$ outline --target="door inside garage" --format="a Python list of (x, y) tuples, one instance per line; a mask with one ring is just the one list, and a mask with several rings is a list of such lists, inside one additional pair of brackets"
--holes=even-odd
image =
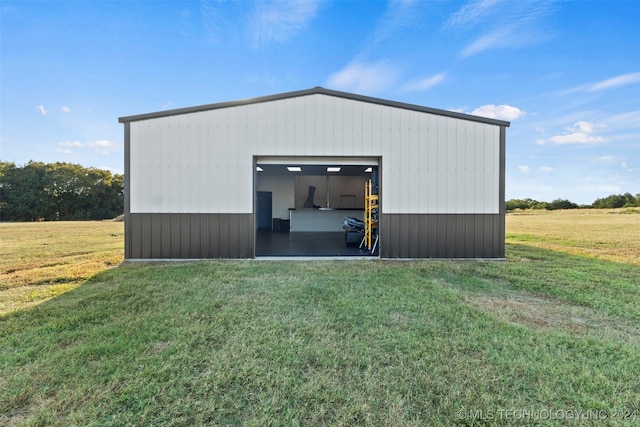
[[(378, 257), (378, 246), (370, 249), (367, 244), (361, 245), (365, 230), (363, 226), (366, 218), (365, 205), (366, 201), (365, 186), (372, 178), (378, 183), (379, 158), (274, 158), (255, 158), (254, 212), (256, 217), (255, 252), (257, 257)], [(269, 225), (266, 220), (266, 205), (270, 209), (271, 221)], [(263, 201), (268, 196), (270, 203)]]

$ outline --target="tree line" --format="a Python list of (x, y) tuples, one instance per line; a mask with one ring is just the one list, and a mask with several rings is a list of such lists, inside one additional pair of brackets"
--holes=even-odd
[(22, 166), (16, 166), (13, 162), (0, 162), (0, 221), (77, 220), (97, 220), (115, 218), (124, 212), (124, 176), (120, 174), (113, 174), (109, 171), (95, 168), (86, 168), (81, 165), (61, 162), (50, 164), (32, 161)]
[(602, 198), (596, 199), (591, 205), (579, 205), (566, 199), (556, 199), (550, 202), (538, 201), (530, 198), (524, 199), (511, 199), (506, 202), (506, 211), (518, 209), (533, 209), (548, 210), (589, 208), (598, 209), (609, 209), (631, 207), (640, 207), (640, 193), (634, 196), (629, 193), (619, 195), (612, 195)]
[[(113, 174), (109, 171), (95, 168), (86, 168), (81, 165), (61, 162), (50, 164), (32, 161), (22, 166), (17, 166), (13, 163), (0, 161), (0, 221), (75, 220), (97, 220), (114, 218), (122, 214), (124, 209), (124, 176), (120, 174)], [(596, 208), (604, 209), (630, 207), (640, 207), (640, 194), (625, 193), (620, 195), (612, 195), (595, 200), (591, 205), (579, 205), (566, 199), (557, 199), (550, 202), (539, 201), (532, 199), (511, 199), (506, 202), (506, 210), (529, 209), (555, 210), (561, 209)]]

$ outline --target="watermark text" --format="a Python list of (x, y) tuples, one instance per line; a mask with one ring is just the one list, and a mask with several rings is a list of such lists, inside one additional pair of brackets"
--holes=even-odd
[(633, 422), (638, 419), (638, 410), (622, 409), (618, 410), (602, 409), (490, 409), (486, 410), (482, 409), (465, 409), (457, 411), (456, 416), (458, 420), (477, 421), (489, 421), (493, 420), (508, 421), (528, 421), (551, 420), (589, 420), (593, 421), (604, 420), (624, 420)]

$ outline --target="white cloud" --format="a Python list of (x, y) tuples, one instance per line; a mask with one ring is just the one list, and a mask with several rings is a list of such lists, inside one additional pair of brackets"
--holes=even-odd
[(462, 51), (460, 55), (464, 58), (469, 57), (494, 47), (508, 47), (515, 42), (513, 33), (515, 27), (512, 25), (496, 29), (493, 31), (483, 35), (466, 46)]
[(517, 107), (508, 105), (496, 105), (490, 104), (488, 105), (484, 105), (472, 111), (470, 114), (475, 115), (481, 116), (494, 119), (510, 121), (516, 120), (521, 117), (526, 113)]
[(636, 169), (631, 166), (623, 157), (611, 155), (604, 155), (606, 156), (601, 156), (594, 159), (594, 162), (605, 167), (618, 166), (622, 170), (626, 172), (635, 172)]
[(382, 61), (372, 64), (366, 64), (356, 61), (352, 61), (343, 69), (331, 75), (326, 83), (328, 87), (344, 90), (349, 90), (361, 93), (374, 93), (382, 91), (394, 84), (397, 79), (398, 70), (384, 61)]
[[(207, 38), (211, 42), (221, 42), (224, 36), (229, 36), (226, 34), (226, 24), (232, 16), (228, 16), (221, 4), (218, 2), (210, 0), (202, 0), (201, 5), (201, 17)], [(237, 22), (237, 18), (233, 21)]]
[(86, 147), (93, 148), (103, 149), (104, 148), (112, 148), (116, 147), (117, 143), (107, 140), (100, 140), (93, 142), (89, 142), (85, 144)]
[(637, 83), (640, 83), (640, 72), (636, 72), (618, 76), (611, 78), (592, 84), (588, 86), (587, 91), (591, 92), (620, 87), (620, 86), (624, 86)]
[(81, 143), (78, 141), (67, 141), (59, 143), (58, 142), (58, 146), (62, 147), (73, 148), (78, 148), (82, 147), (82, 143)]
[(587, 133), (588, 134), (593, 133), (595, 125), (592, 123), (584, 121), (579, 121), (573, 126), (576, 128), (581, 132), (583, 133)]
[(620, 167), (623, 171), (628, 172), (635, 172), (637, 169), (625, 161), (623, 161), (620, 163)]
[(501, 2), (500, 7), (495, 7), (499, 2), (495, 0), (485, 0), (468, 3), (449, 18), (447, 25), (456, 29), (466, 29), (482, 24), (483, 31), (461, 51), (460, 55), (463, 59), (493, 48), (520, 48), (534, 45), (548, 40), (552, 35), (552, 31), (545, 28), (544, 18), (552, 12), (553, 1), (521, 1)]
[(111, 172), (113, 174), (118, 174), (123, 175), (124, 173), (125, 172), (121, 169), (117, 169), (109, 166), (104, 166), (98, 165), (97, 168), (103, 170), (107, 170)]
[(263, 2), (262, 1), (256, 2), (251, 21), (250, 29), (255, 46), (262, 46), (272, 42), (281, 42), (285, 41), (296, 34), (307, 26), (308, 22), (312, 20), (315, 16), (319, 7), (319, 1), (315, 0), (293, 0), (289, 1)]
[(114, 149), (118, 147), (118, 144), (112, 141), (106, 140), (99, 140), (97, 141), (82, 143), (79, 141), (67, 141), (58, 143), (58, 148), (54, 149), (57, 153), (68, 155), (73, 153), (73, 149), (77, 148), (82, 149), (88, 149), (101, 156), (109, 156)]
[(447, 75), (444, 73), (440, 73), (429, 77), (419, 80), (409, 82), (402, 87), (402, 90), (407, 92), (414, 91), (422, 91), (427, 90), (441, 83), (445, 80)]
[(376, 25), (372, 43), (374, 46), (382, 42), (392, 36), (397, 34), (402, 30), (411, 26), (421, 19), (417, 13), (415, 6), (420, 3), (416, 0), (392, 0), (389, 1), (387, 10)]
[(101, 156), (107, 156), (111, 154), (112, 149), (114, 149), (117, 145), (116, 143), (111, 141), (105, 140), (98, 140), (100, 141), (90, 142), (85, 144), (84, 146), (90, 149), (95, 153)]
[(617, 114), (607, 117), (603, 118), (603, 122), (604, 122), (610, 127), (618, 129), (628, 129), (626, 128), (637, 129), (640, 125), (640, 110)]
[(633, 84), (640, 83), (640, 72), (634, 72), (609, 78), (601, 81), (580, 85), (559, 92), (560, 95), (572, 94), (578, 92), (596, 92), (620, 87)]
[(42, 115), (45, 115), (49, 112), (45, 109), (44, 105), (41, 104), (36, 107), (39, 111), (40, 111)]
[(69, 113), (71, 111), (69, 107), (67, 106), (62, 106), (61, 109), (61, 111), (65, 113)]
[(556, 144), (579, 144), (600, 143), (607, 141), (602, 137), (594, 135), (596, 127), (602, 127), (586, 121), (579, 121), (571, 127), (567, 128), (567, 133), (561, 135), (557, 135), (550, 138), (549, 141)]
[[(531, 172), (532, 168), (530, 166), (526, 165), (520, 165), (517, 167), (520, 172), (527, 173)], [(554, 170), (552, 169), (554, 168), (547, 166), (541, 166), (537, 168), (539, 169), (538, 170), (543, 173), (548, 173)]]
[(610, 185), (602, 184), (600, 185), (581, 185), (577, 187), (577, 189), (584, 192), (588, 192), (596, 194), (613, 194), (621, 192), (621, 187), (617, 185)]
[(466, 4), (456, 12), (452, 14), (446, 23), (447, 26), (453, 27), (470, 26), (474, 25), (491, 13), (494, 6), (500, 2), (500, 0), (480, 0), (476, 1), (473, 1)]
[(614, 156), (610, 155), (605, 155), (607, 156), (602, 156), (595, 159), (596, 162), (603, 163), (611, 163), (616, 161), (616, 159)]

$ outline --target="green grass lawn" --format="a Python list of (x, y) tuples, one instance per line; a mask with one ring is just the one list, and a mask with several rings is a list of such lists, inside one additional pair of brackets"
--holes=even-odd
[(0, 316), (38, 304), (62, 294), (81, 285), (96, 273), (120, 264), (123, 258), (123, 223), (112, 221), (76, 221), (65, 222), (0, 223)]
[(163, 264), (130, 264), (98, 273), (83, 285), (39, 305), (0, 317), (0, 425), (187, 425), (418, 425), (637, 425), (640, 406), (640, 267), (509, 243), (506, 262), (460, 261), (309, 261), (303, 262), (221, 261)]

